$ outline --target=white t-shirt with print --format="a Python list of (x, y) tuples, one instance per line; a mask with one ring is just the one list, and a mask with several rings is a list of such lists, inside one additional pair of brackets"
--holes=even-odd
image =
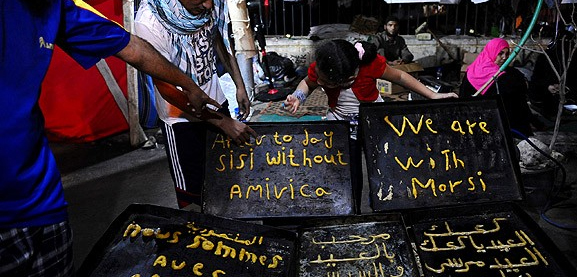
[[(184, 35), (172, 34), (162, 25), (150, 10), (149, 5), (141, 5), (139, 10), (135, 19), (135, 33), (140, 37), (146, 40), (167, 59), (172, 63), (178, 65), (180, 62), (179, 68), (185, 72), (191, 72), (190, 77), (197, 76), (192, 80), (210, 97), (214, 99), (220, 104), (225, 102), (226, 98), (220, 86), (216, 70), (212, 29), (213, 21), (207, 24), (197, 31), (191, 34)], [(197, 119), (185, 116), (184, 112), (167, 102), (159, 93), (157, 89), (155, 89), (156, 102), (159, 118), (170, 125), (179, 122), (199, 121)], [(192, 36), (188, 50), (189, 59), (192, 65), (189, 69), (186, 64), (181, 63), (176, 53), (176, 49), (171, 43), (172, 39), (171, 36)]]

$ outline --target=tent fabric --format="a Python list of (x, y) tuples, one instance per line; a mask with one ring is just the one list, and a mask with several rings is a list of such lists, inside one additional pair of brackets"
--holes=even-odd
[[(55, 47), (53, 58), (43, 84), (39, 103), (44, 115), (46, 132), (49, 140), (55, 142), (89, 142), (128, 130), (129, 126), (121, 111), (118, 107), (102, 76), (95, 65), (86, 71), (71, 58), (59, 48)], [(96, 0), (87, 2), (111, 20), (119, 23), (123, 23), (123, 16), (122, 1), (108, 1)], [(127, 95), (127, 87), (126, 64), (121, 60), (115, 57), (108, 57), (106, 61), (125, 96)]]

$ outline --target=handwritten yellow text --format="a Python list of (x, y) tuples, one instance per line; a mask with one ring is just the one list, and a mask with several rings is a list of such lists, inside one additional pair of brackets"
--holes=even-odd
[[(411, 180), (412, 189), (411, 192), (412, 196), (416, 199), (419, 193), (419, 189), (426, 189), (430, 190), (432, 194), (436, 197), (438, 196), (438, 193), (455, 193), (455, 189), (461, 185), (462, 185), (465, 180), (450, 180), (445, 183), (440, 183), (436, 182), (434, 178), (430, 178), (425, 182), (423, 182), (414, 176)], [(466, 180), (467, 185), (466, 189), (470, 191), (474, 191), (479, 189), (479, 186), (482, 191), (486, 191), (486, 185), (483, 179), (481, 178), (482, 172), (478, 170), (477, 175), (477, 181), (475, 177), (468, 177)], [(477, 186), (476, 180), (479, 184)]]
[(229, 197), (231, 200), (235, 198), (242, 199), (249, 199), (254, 197), (262, 199), (265, 198), (268, 200), (281, 199), (286, 192), (286, 197), (293, 200), (297, 197), (308, 198), (320, 198), (326, 195), (332, 195), (328, 188), (318, 187), (314, 188), (308, 184), (296, 185), (292, 185), (293, 179), (290, 179), (288, 185), (269, 184), (270, 178), (265, 178), (266, 184), (261, 184), (242, 186), (238, 184), (235, 184), (230, 187), (229, 193)]

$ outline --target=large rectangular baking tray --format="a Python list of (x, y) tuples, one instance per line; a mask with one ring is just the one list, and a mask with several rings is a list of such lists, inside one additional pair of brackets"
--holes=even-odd
[(378, 215), (369, 215), (322, 219), (305, 222), (299, 229), (299, 256), (298, 275), (302, 277), (333, 276), (418, 276), (418, 271), (408, 236), (400, 214), (380, 214)]
[(568, 260), (536, 223), (517, 205), (513, 203), (495, 203), (462, 206), (447, 208), (434, 208), (423, 210), (408, 211), (403, 214), (409, 233), (410, 237), (414, 244), (421, 269), (425, 276), (563, 276), (571, 277), (577, 275), (577, 273)]
[(349, 123), (344, 121), (323, 121), (321, 122), (298, 122), (248, 123), (259, 134), (256, 140), (252, 138), (249, 144), (236, 145), (220, 133), (207, 132), (205, 178), (202, 197), (202, 213), (241, 219), (331, 216), (354, 215), (354, 203), (351, 180), (351, 166), (361, 166), (351, 164), (349, 157)]
[[(146, 204), (133, 204), (117, 217), (93, 248), (78, 271), (78, 276), (133, 276), (138, 273), (142, 276), (151, 276), (155, 274), (162, 276), (196, 276), (199, 272), (205, 276), (235, 276), (253, 277), (270, 276), (293, 276), (296, 247), (296, 233), (285, 230), (214, 216)], [(159, 235), (171, 234), (163, 240), (157, 236), (146, 236), (143, 228), (158, 229)], [(142, 229), (137, 233), (133, 227), (137, 223)], [(183, 269), (173, 269), (172, 266), (183, 266)], [(176, 231), (181, 233), (177, 235), (178, 241), (174, 240)], [(216, 272), (221, 274), (211, 275)]]
[(374, 211), (383, 212), (397, 210), (520, 200), (524, 197), (520, 182), (520, 173), (512, 140), (506, 121), (502, 119), (505, 110), (498, 98), (488, 98), (417, 101), (362, 104), (360, 108), (360, 118), (369, 182), (371, 207)]

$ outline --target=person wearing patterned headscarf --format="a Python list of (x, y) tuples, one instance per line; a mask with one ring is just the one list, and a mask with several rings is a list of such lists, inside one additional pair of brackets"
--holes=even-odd
[(243, 119), (249, 114), (250, 104), (238, 66), (232, 52), (228, 37), (228, 25), (230, 21), (225, 0), (142, 0), (135, 18), (135, 29), (137, 34), (151, 43), (159, 52), (193, 79), (201, 90), (217, 101), (223, 107), (211, 113), (206, 123), (191, 117), (158, 95), (159, 91), (171, 89), (156, 79), (156, 106), (160, 119), (165, 123), (160, 125), (167, 140), (166, 150), (175, 187), (179, 207), (182, 208), (192, 203), (200, 205), (200, 196), (204, 178), (205, 135), (208, 128), (217, 127), (237, 143), (247, 140), (252, 135), (256, 135), (252, 129), (243, 123), (231, 118), (228, 109), (228, 103), (219, 83), (216, 67), (216, 54), (230, 74), (236, 86), (236, 96)]

